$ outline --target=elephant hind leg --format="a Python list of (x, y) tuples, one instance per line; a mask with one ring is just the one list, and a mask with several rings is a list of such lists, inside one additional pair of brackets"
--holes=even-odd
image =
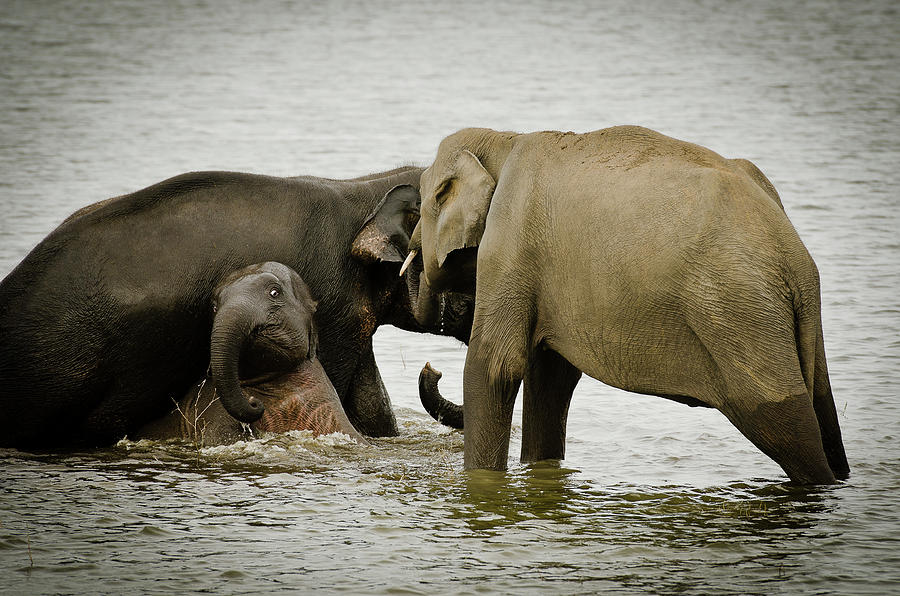
[(532, 352), (524, 378), (521, 461), (525, 462), (564, 458), (565, 448), (567, 414), (573, 391), (581, 376), (581, 372), (555, 351), (539, 346)]
[(720, 383), (716, 388), (717, 398), (715, 404), (740, 432), (781, 467), (793, 482), (804, 484), (830, 484), (836, 481), (824, 449), (818, 409), (814, 404), (812, 388), (809, 383), (815, 343), (806, 341), (805, 325), (797, 325), (793, 306), (776, 295), (769, 297), (747, 291), (748, 301), (730, 303), (719, 296), (710, 301), (709, 315), (717, 313), (721, 322), (713, 327), (698, 321), (691, 325), (709, 352), (717, 370)]
[(801, 484), (830, 484), (836, 481), (823, 447), (821, 434), (811, 399), (807, 392), (795, 392), (778, 401), (749, 400), (741, 402), (749, 407), (735, 409), (734, 400), (729, 400), (730, 405), (722, 410), (739, 431), (764, 453), (779, 464), (792, 481)]
[(843, 480), (848, 478), (850, 474), (849, 466), (843, 444), (826, 364), (823, 338), (820, 330), (817, 342), (813, 394), (813, 405), (818, 422), (824, 449), (830, 467), (836, 478)]

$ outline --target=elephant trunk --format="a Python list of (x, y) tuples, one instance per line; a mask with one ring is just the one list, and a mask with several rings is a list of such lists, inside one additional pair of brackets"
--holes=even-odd
[(441, 377), (442, 373), (432, 368), (430, 363), (426, 363), (420, 373), (419, 380), (419, 393), (421, 402), (428, 413), (439, 422), (454, 429), (463, 429), (464, 425), (463, 407), (455, 404), (444, 398), (438, 390), (438, 381)]
[(409, 253), (400, 270), (400, 276), (406, 274), (409, 293), (412, 303), (413, 316), (418, 324), (426, 330), (435, 328), (440, 317), (441, 311), (439, 307), (439, 295), (432, 292), (424, 270), (424, 255), (418, 258), (416, 257), (422, 254), (421, 247), (421, 221), (416, 226), (410, 237), (408, 248)]
[(441, 316), (442, 306), (441, 294), (433, 293), (423, 270), (419, 276), (418, 290), (415, 301), (414, 310), (414, 316), (418, 324), (427, 329), (431, 329), (437, 326)]
[(210, 366), (217, 394), (225, 410), (238, 421), (249, 424), (258, 420), (264, 414), (264, 406), (259, 400), (246, 397), (241, 389), (239, 377), (239, 361), (243, 347), (253, 329), (253, 319), (249, 308), (243, 308), (239, 305), (226, 304), (216, 313), (211, 336), (211, 355)]

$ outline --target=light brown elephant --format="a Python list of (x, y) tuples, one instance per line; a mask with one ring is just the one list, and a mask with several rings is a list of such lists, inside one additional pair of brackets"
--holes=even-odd
[(573, 390), (582, 372), (626, 391), (662, 396), (690, 405), (715, 407), (797, 483), (830, 483), (849, 474), (827, 371), (821, 324), (818, 269), (786, 216), (775, 188), (750, 161), (726, 159), (708, 149), (635, 126), (621, 126), (582, 134), (551, 132), (524, 134), (467, 128), (442, 140), (435, 161), (420, 176), (421, 218), (410, 243), (411, 254), (420, 249), (424, 263), (416, 314), (421, 324), (439, 313), (438, 295), (449, 290), (475, 292), (475, 311), (464, 375), (465, 468), (506, 468), (512, 410), (520, 382), (524, 380), (521, 460), (561, 459), (564, 455), (567, 412)]

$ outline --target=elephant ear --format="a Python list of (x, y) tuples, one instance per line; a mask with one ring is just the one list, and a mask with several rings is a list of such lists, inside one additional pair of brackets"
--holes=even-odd
[(445, 179), (438, 184), (435, 198), (439, 211), (437, 222), (437, 236), (435, 246), (438, 266), (442, 266), (449, 253), (455, 250), (478, 246), (484, 231), (486, 218), (496, 184), (494, 179), (473, 153), (463, 149), (457, 156), (451, 166)]
[(318, 335), (316, 326), (313, 317), (318, 303), (313, 299), (308, 286), (298, 273), (291, 268), (285, 267), (289, 273), (291, 289), (294, 296), (303, 306), (308, 311), (310, 318), (308, 327), (308, 358), (312, 359), (317, 357), (318, 343)]
[(351, 244), (351, 256), (365, 263), (386, 262), (403, 263), (409, 244), (409, 232), (418, 217), (418, 208), (420, 197), (417, 189), (410, 185), (405, 184), (396, 186), (389, 190), (366, 220)]
[(302, 303), (302, 305), (312, 313), (315, 312), (318, 303), (313, 298), (308, 286), (299, 274), (292, 268), (284, 266), (289, 276), (291, 290), (295, 298)]

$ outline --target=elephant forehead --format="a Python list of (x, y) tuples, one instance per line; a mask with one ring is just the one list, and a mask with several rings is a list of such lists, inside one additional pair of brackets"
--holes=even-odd
[(270, 272), (263, 272), (245, 275), (227, 284), (220, 289), (219, 296), (223, 299), (249, 292), (263, 291), (269, 285), (273, 283), (282, 283), (282, 279)]
[(266, 272), (273, 273), (273, 272), (280, 273), (285, 266), (280, 263), (274, 262), (266, 262), (264, 263), (256, 263), (233, 271), (224, 277), (220, 283), (222, 288), (239, 283), (245, 280)]
[(269, 272), (263, 272), (256, 274), (247, 276), (233, 285), (237, 286), (244, 285), (242, 286), (261, 287), (274, 283), (282, 283), (284, 280), (273, 273)]
[(267, 276), (273, 277), (280, 281), (288, 281), (290, 276), (290, 268), (282, 263), (273, 261), (271, 261), (260, 264), (256, 270), (252, 272), (264, 278)]
[(279, 276), (272, 272), (263, 272), (256, 276), (257, 280), (261, 283), (265, 283), (273, 281), (281, 282), (282, 281), (287, 281), (285, 277)]
[(420, 177), (420, 192), (424, 192), (432, 188), (432, 187), (438, 180), (435, 167), (436, 162), (424, 170)]
[(433, 190), (433, 187), (454, 176), (454, 165), (459, 156), (465, 148), (453, 146), (439, 149), (434, 161), (420, 176), (420, 191)]

